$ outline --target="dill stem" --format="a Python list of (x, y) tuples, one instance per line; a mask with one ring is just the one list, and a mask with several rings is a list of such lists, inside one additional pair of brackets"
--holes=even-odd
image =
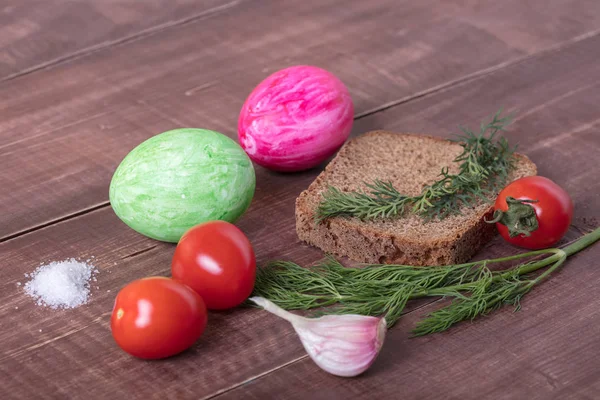
[[(536, 271), (549, 265), (554, 264), (554, 265), (528, 284), (532, 286), (544, 279), (564, 263), (567, 257), (576, 253), (584, 249), (600, 239), (600, 228), (597, 229), (585, 235), (573, 243), (563, 249), (553, 248), (529, 252), (501, 258), (486, 260), (487, 264), (507, 261), (544, 254), (553, 253), (552, 255), (541, 260), (497, 272), (497, 275), (492, 278), (493, 283), (507, 278), (516, 271), (519, 276), (525, 275)], [(469, 282), (467, 283), (431, 289), (422, 289), (411, 294), (409, 299), (414, 299), (432, 296), (443, 296), (448, 293), (468, 291), (476, 286), (477, 282)], [(461, 264), (459, 266), (468, 266), (480, 264), (482, 262), (471, 262), (473, 263)]]
[(471, 266), (480, 265), (483, 261), (487, 264), (495, 263), (499, 263), (509, 261), (511, 261), (523, 258), (527, 258), (539, 255), (551, 253), (555, 253), (557, 249), (551, 248), (550, 249), (538, 250), (504, 257), (473, 262), (461, 264), (457, 264), (456, 267)]
[[(520, 276), (525, 274), (530, 273), (554, 263), (562, 259), (566, 251), (552, 248), (524, 253), (512, 256), (487, 260), (485, 262), (488, 264), (502, 262), (544, 254), (553, 253), (553, 255), (533, 263), (528, 264), (511, 268), (506, 270), (498, 271), (496, 275), (492, 279), (493, 283), (502, 280), (512, 274), (517, 270)], [(412, 294), (408, 299), (414, 299), (432, 296), (442, 296), (452, 292), (457, 292), (468, 291), (476, 287), (477, 282), (469, 282), (461, 284), (429, 289), (422, 289)], [(462, 264), (456, 266), (473, 266), (481, 264), (483, 262), (474, 262), (470, 263)], [(600, 228), (599, 233), (600, 236)]]
[(584, 249), (595, 242), (600, 240), (600, 228), (598, 228), (593, 231), (585, 235), (581, 238), (563, 249), (567, 256), (567, 257), (572, 255)]

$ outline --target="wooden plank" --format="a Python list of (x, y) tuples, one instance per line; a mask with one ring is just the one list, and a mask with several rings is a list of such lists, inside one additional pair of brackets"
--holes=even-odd
[[(390, 332), (385, 351), (371, 372), (361, 378), (349, 380), (332, 378), (314, 368), (309, 361), (294, 362), (304, 354), (288, 323), (257, 310), (238, 310), (228, 313), (211, 313), (207, 334), (188, 354), (156, 363), (134, 360), (114, 346), (108, 328), (108, 315), (116, 291), (130, 280), (150, 275), (167, 274), (173, 246), (139, 236), (119, 222), (109, 209), (101, 209), (5, 242), (0, 245), (0, 262), (5, 277), (0, 285), (0, 341), (3, 351), (0, 368), (4, 377), (1, 390), (16, 398), (36, 398), (50, 392), (56, 397), (81, 397), (90, 393), (103, 398), (118, 392), (122, 397), (189, 398), (209, 397), (232, 388), (224, 397), (239, 398), (291, 397), (309, 394), (299, 398), (395, 397), (394, 387), (416, 398), (427, 397), (430, 393), (461, 394), (468, 398), (509, 380), (516, 391), (532, 381), (531, 397), (549, 395), (541, 374), (548, 374), (566, 398), (575, 381), (583, 394), (594, 389), (597, 366), (591, 354), (597, 343), (592, 333), (598, 329), (597, 302), (591, 294), (598, 280), (590, 261), (599, 254), (597, 246), (571, 261), (559, 276), (533, 291), (523, 303), (524, 312), (514, 315), (506, 310), (471, 325), (466, 323), (445, 334), (406, 343), (406, 335), (417, 315), (409, 316)], [(584, 217), (593, 218), (599, 205), (600, 182), (594, 176), (594, 155), (599, 149), (596, 107), (598, 95), (590, 83), (600, 79), (595, 50), (600, 44), (600, 37), (592, 37), (560, 51), (547, 54), (461, 86), (372, 115), (357, 125), (356, 132), (368, 127), (420, 131), (446, 136), (450, 126), (483, 118), (502, 104), (521, 109), (520, 117), (507, 134), (510, 141), (521, 140), (522, 149), (539, 164), (541, 172), (569, 190), (576, 203), (576, 226), (585, 229)], [(254, 203), (239, 223), (253, 243), (261, 263), (269, 259), (289, 259), (305, 264), (318, 260), (323, 254), (298, 242), (294, 229), (294, 199), (320, 171), (281, 175), (257, 168), (257, 191)], [(54, 312), (35, 307), (16, 284), (39, 263), (75, 256), (85, 259), (93, 256), (100, 273), (89, 304), (73, 311)], [(516, 251), (498, 239), (478, 257), (498, 256)], [(586, 335), (578, 342), (564, 334), (578, 329)], [(563, 369), (552, 357), (571, 365), (577, 361), (577, 368)], [(498, 398), (516, 396), (509, 386), (506, 393), (493, 392)], [(471, 376), (490, 379), (479, 386)], [(463, 377), (469, 385), (457, 387)], [(529, 345), (538, 352), (527, 352)], [(562, 166), (558, 171), (551, 162)]]
[[(1, 84), (4, 101), (0, 110), (0, 160), (5, 173), (0, 176), (0, 206), (3, 211), (0, 236), (2, 240), (106, 204), (109, 180), (120, 159), (132, 148), (146, 138), (167, 129), (183, 126), (207, 127), (234, 136), (238, 112), (245, 96), (266, 74), (287, 65), (300, 63), (317, 64), (339, 75), (350, 86), (358, 115), (479, 72), (503, 62), (513, 62), (552, 45), (580, 40), (572, 37), (591, 31), (598, 21), (592, 10), (600, 8), (600, 3), (572, 0), (551, 8), (539, 6), (541, 17), (568, 7), (570, 19), (560, 19), (550, 26), (543, 19), (533, 18), (527, 23), (517, 24), (508, 34), (496, 21), (513, 21), (513, 14), (527, 13), (531, 4), (513, 0), (505, 4), (511, 14), (490, 0), (477, 6), (459, 7), (457, 2), (430, 0), (420, 2), (381, 0), (374, 2), (327, 0), (316, 6), (307, 2), (264, 1), (240, 4), (212, 18), (172, 28), (162, 34), (104, 50), (66, 64)], [(278, 15), (276, 26), (271, 15)]]
[(190, 0), (179, 0), (175, 1), (159, 0), (139, 2), (134, 0), (100, 1), (29, 0), (25, 2), (17, 0), (4, 0), (0, 10), (0, 81), (12, 78), (96, 50), (163, 30), (171, 26), (203, 18), (223, 11), (238, 4), (240, 0), (206, 0), (201, 2)]

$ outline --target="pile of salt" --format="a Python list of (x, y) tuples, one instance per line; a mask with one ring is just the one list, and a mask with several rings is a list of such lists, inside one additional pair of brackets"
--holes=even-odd
[(86, 303), (89, 295), (89, 283), (90, 279), (96, 280), (92, 275), (98, 272), (92, 265), (72, 259), (58, 262), (53, 262), (39, 267), (32, 274), (24, 274), (32, 279), (24, 285), (25, 292), (36, 299), (38, 305), (44, 305), (54, 309), (61, 308), (73, 308)]

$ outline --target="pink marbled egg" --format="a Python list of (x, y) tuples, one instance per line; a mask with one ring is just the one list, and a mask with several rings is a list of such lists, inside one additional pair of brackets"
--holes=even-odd
[(336, 152), (349, 136), (352, 127), (354, 110), (352, 100), (347, 88), (337, 77), (325, 70), (311, 66), (294, 66), (274, 73), (261, 82), (251, 93), (241, 109), (238, 125), (238, 134), (240, 144), (253, 161), (267, 168), (279, 171), (298, 171), (315, 167)]

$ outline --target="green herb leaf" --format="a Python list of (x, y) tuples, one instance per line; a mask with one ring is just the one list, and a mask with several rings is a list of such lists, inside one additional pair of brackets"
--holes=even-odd
[(453, 162), (460, 163), (457, 175), (448, 173), (448, 168), (442, 169), (439, 180), (424, 188), (419, 195), (413, 197), (402, 194), (391, 183), (377, 180), (373, 183), (366, 183), (368, 191), (344, 192), (331, 186), (325, 192), (316, 212), (315, 219), (319, 223), (327, 218), (336, 216), (355, 217), (365, 220), (400, 216), (408, 212), (420, 215), (427, 220), (444, 218), (449, 215), (459, 213), (462, 206), (471, 206), (482, 200), (489, 201), (489, 196), (498, 192), (505, 184), (509, 174), (514, 165), (513, 155), (514, 149), (509, 146), (505, 138), (496, 139), (497, 133), (505, 129), (510, 122), (511, 117), (500, 117), (501, 110), (495, 114), (490, 122), (482, 125), (478, 134), (466, 128), (460, 128), (464, 134), (453, 140), (463, 146), (463, 151)]

